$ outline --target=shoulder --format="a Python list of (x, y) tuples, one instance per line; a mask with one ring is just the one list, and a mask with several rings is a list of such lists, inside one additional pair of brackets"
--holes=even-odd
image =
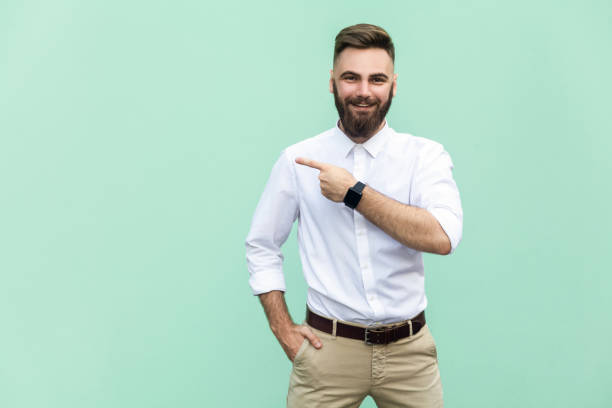
[(312, 137), (302, 140), (287, 147), (283, 150), (283, 154), (285, 154), (288, 159), (292, 160), (300, 156), (306, 156), (314, 154), (322, 150), (331, 137), (334, 129), (333, 127)]
[(403, 156), (409, 156), (421, 158), (434, 157), (445, 151), (444, 146), (440, 143), (434, 140), (423, 137), (413, 135), (409, 133), (404, 133), (393, 131), (389, 143), (387, 151), (394, 152)]

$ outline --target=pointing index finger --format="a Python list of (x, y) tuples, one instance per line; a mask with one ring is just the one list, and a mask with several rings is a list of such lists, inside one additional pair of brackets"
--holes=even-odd
[(308, 166), (322, 171), (325, 166), (325, 164), (314, 160), (300, 157), (295, 158), (296, 163)]

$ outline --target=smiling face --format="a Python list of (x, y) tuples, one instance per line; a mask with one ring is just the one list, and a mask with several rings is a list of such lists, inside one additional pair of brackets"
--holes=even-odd
[(359, 49), (354, 47), (347, 47), (337, 57), (334, 63), (334, 69), (330, 71), (331, 75), (329, 86), (330, 92), (334, 94), (335, 103), (340, 117), (342, 130), (355, 141), (361, 143), (370, 138), (384, 126), (384, 120), (396, 91), (397, 83), (397, 74), (393, 73), (394, 65), (392, 59), (384, 49), (378, 48)]

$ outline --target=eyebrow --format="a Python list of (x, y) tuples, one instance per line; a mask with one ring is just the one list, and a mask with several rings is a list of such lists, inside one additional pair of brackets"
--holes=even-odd
[[(385, 73), (379, 72), (381, 73), (376, 73), (369, 75), (369, 78), (374, 78), (381, 77), (385, 79), (388, 79), (388, 77)], [(357, 77), (361, 77), (362, 76), (357, 73), (352, 71), (345, 71), (339, 76), (342, 77), (349, 75), (352, 75)]]

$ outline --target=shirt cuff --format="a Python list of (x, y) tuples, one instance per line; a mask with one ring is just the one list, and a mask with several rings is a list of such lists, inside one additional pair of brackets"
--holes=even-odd
[(249, 279), (249, 284), (254, 295), (257, 295), (275, 290), (286, 291), (285, 280), (282, 271), (272, 270), (265, 271), (260, 271), (251, 275)]
[(431, 207), (426, 209), (435, 217), (450, 240), (451, 248), (449, 255), (453, 253), (458, 245), (462, 237), (462, 215), (458, 215), (448, 208), (444, 207)]

